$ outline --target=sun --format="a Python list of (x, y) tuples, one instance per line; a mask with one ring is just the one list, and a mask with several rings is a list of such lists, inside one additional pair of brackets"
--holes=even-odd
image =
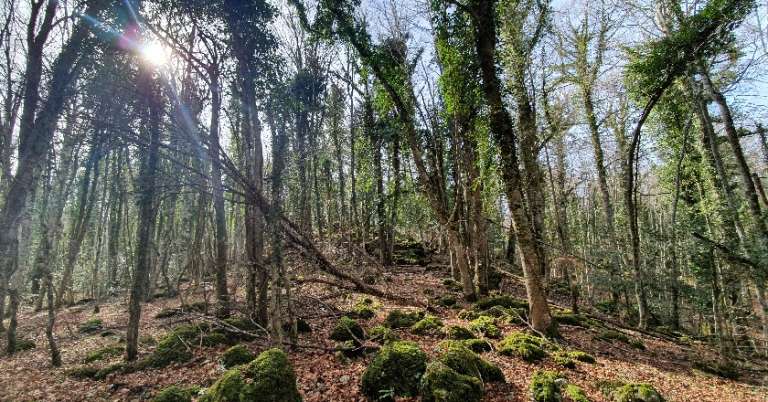
[(158, 41), (152, 41), (146, 43), (141, 46), (140, 51), (141, 56), (146, 62), (158, 67), (165, 65), (171, 60), (171, 50)]

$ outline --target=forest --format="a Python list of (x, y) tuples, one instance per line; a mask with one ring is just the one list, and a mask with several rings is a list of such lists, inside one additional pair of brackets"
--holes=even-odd
[(292, 402), (303, 401), (567, 402), (768, 401), (768, 157), (768, 1), (745, 0), (0, 0), (0, 401)]

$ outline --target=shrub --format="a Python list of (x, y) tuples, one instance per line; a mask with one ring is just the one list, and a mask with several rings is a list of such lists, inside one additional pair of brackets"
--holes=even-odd
[(479, 333), (489, 338), (498, 338), (501, 336), (501, 332), (495, 324), (495, 320), (493, 318), (486, 316), (481, 316), (476, 319), (470, 322), (469, 329), (477, 333)]
[(78, 328), (78, 332), (85, 334), (91, 334), (99, 331), (103, 329), (103, 321), (99, 318), (93, 318), (81, 324)]
[(192, 402), (192, 397), (199, 392), (199, 387), (194, 387), (184, 388), (174, 385), (172, 385), (160, 391), (151, 401), (154, 402)]
[(250, 350), (243, 345), (236, 345), (226, 350), (223, 354), (221, 358), (221, 362), (224, 367), (228, 369), (240, 365), (248, 363), (254, 360), (255, 356)]
[(395, 309), (390, 312), (386, 317), (384, 325), (390, 328), (403, 328), (410, 327), (420, 320), (424, 317), (424, 313), (419, 311), (405, 312), (399, 309)]
[(510, 356), (516, 356), (526, 361), (531, 362), (539, 360), (546, 357), (547, 353), (543, 348), (546, 342), (543, 338), (538, 337), (521, 332), (515, 332), (507, 337), (499, 343), (498, 350), (500, 354)]
[(427, 315), (421, 320), (417, 322), (411, 326), (411, 332), (418, 335), (433, 334), (443, 327), (443, 323), (437, 316)]
[(201, 342), (203, 346), (213, 347), (219, 345), (223, 345), (232, 344), (234, 341), (233, 337), (228, 336), (224, 331), (220, 330), (216, 330), (203, 336)]
[(421, 400), (425, 402), (479, 402), (483, 394), (483, 386), (480, 380), (472, 376), (464, 375), (457, 372), (448, 366), (438, 361), (428, 364), (424, 375), (420, 383)]
[(573, 351), (569, 351), (568, 353), (569, 357), (575, 360), (586, 363), (593, 364), (597, 361), (596, 360), (595, 357), (587, 353), (582, 351), (575, 350)]
[(121, 355), (125, 348), (121, 345), (113, 345), (101, 348), (91, 352), (84, 358), (84, 363), (90, 363)]
[(301, 397), (297, 389), (295, 374), (286, 354), (279, 349), (270, 349), (263, 352), (255, 359), (246, 365), (228, 370), (208, 391), (200, 400), (208, 402), (250, 401), (279, 402), (301, 402)]
[(399, 340), (398, 335), (394, 331), (389, 328), (380, 325), (372, 328), (368, 331), (369, 338), (373, 341), (380, 344), (384, 344), (388, 342)]
[(467, 328), (462, 326), (453, 325), (445, 327), (444, 332), (448, 339), (457, 340), (463, 340), (472, 339), (476, 338), (474, 334)]
[(363, 339), (365, 336), (363, 329), (356, 321), (343, 315), (339, 320), (329, 336), (329, 339), (339, 341), (353, 341), (358, 342)]
[(361, 390), (363, 394), (374, 400), (382, 398), (390, 399), (394, 396), (413, 396), (417, 394), (420, 380), (426, 368), (427, 355), (421, 351), (416, 343), (407, 341), (395, 341), (384, 345), (367, 368), (362, 377)]
[(531, 399), (536, 402), (560, 402), (562, 399), (561, 388), (564, 383), (564, 379), (561, 374), (553, 371), (547, 371), (539, 370), (534, 374), (529, 387), (531, 395)]

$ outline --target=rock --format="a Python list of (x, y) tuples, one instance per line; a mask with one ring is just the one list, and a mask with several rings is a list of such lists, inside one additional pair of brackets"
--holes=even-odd
[(329, 336), (329, 339), (342, 342), (348, 341), (361, 342), (365, 337), (364, 329), (354, 320), (343, 315), (339, 320)]
[(424, 313), (419, 311), (404, 312), (403, 310), (395, 309), (390, 312), (386, 317), (384, 325), (390, 328), (403, 328), (410, 327), (423, 318), (424, 318)]
[(498, 352), (503, 355), (510, 356), (515, 356), (529, 362), (536, 361), (546, 357), (547, 353), (543, 348), (547, 341), (542, 338), (521, 332), (516, 332), (509, 335), (498, 344)]
[(561, 388), (565, 383), (564, 379), (561, 374), (553, 371), (538, 370), (533, 376), (529, 388), (532, 401), (537, 402), (562, 402), (562, 397)]
[(476, 337), (468, 328), (461, 326), (453, 325), (445, 327), (444, 332), (447, 339), (456, 340), (462, 340), (475, 339)]
[(426, 369), (427, 356), (414, 342), (404, 341), (395, 341), (384, 345), (367, 368), (362, 377), (361, 390), (363, 394), (374, 400), (378, 400), (382, 398), (386, 400), (392, 400), (394, 396), (415, 396), (418, 392), (420, 380)]
[(421, 335), (432, 334), (436, 333), (443, 327), (443, 323), (437, 316), (427, 315), (421, 320), (412, 325), (410, 329), (413, 334)]
[(439, 344), (438, 349), (441, 353), (436, 359), (460, 374), (472, 376), (480, 380), (484, 383), (489, 382), (506, 382), (502, 372), (498, 367), (482, 358), (470, 349), (461, 341), (444, 341)]
[(469, 329), (475, 332), (483, 335), (489, 338), (497, 338), (501, 337), (501, 332), (495, 324), (495, 320), (490, 316), (481, 316), (471, 321), (469, 325)]
[(221, 358), (221, 362), (224, 367), (228, 369), (232, 368), (236, 366), (248, 363), (254, 360), (255, 356), (248, 348), (241, 344), (240, 345), (236, 345), (226, 350), (223, 354)]
[(425, 402), (478, 402), (482, 399), (483, 393), (483, 386), (480, 380), (475, 377), (461, 374), (441, 362), (430, 362), (420, 384), (421, 400)]

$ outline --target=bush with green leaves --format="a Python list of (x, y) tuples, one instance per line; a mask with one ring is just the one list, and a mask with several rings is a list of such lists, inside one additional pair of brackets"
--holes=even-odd
[(374, 400), (384, 399), (392, 400), (394, 396), (417, 396), (420, 380), (426, 369), (427, 356), (416, 343), (408, 341), (394, 341), (384, 345), (376, 355), (363, 374), (361, 384), (361, 393)]

